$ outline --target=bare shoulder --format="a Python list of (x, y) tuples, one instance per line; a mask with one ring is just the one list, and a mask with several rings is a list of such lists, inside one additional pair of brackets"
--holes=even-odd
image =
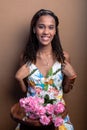
[(70, 62), (70, 56), (68, 52), (67, 51), (63, 51), (65, 59), (69, 62)]

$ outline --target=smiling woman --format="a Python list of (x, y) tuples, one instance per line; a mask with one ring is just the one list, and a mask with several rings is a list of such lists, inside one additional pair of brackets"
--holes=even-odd
[(40, 17), (37, 23), (35, 29), (34, 27), (34, 31), (36, 34), (37, 38), (41, 44), (39, 45), (48, 45), (49, 44), (50, 45), (53, 38), (56, 32), (55, 21), (56, 20), (52, 19), (54, 18), (49, 15), (44, 16)]
[[(49, 120), (49, 123), (44, 125), (45, 124), (41, 125), (38, 118), (37, 119), (40, 125), (43, 129), (45, 128), (48, 130), (51, 124), (52, 127), (50, 129), (55, 130), (55, 129), (60, 130), (72, 130), (74, 129), (72, 123), (71, 123), (69, 118), (68, 113), (66, 113), (67, 108), (63, 97), (63, 92), (67, 93), (71, 90), (76, 77), (77, 77), (76, 73), (73, 68), (70, 62), (69, 58), (69, 54), (63, 50), (60, 41), (58, 31), (58, 26), (59, 22), (57, 17), (53, 12), (49, 10), (41, 9), (34, 15), (31, 21), (31, 23), (29, 37), (26, 47), (23, 54), (22, 55), (22, 60), (23, 64), (17, 72), (15, 76), (16, 78), (19, 82), (23, 92), (26, 92), (26, 96), (29, 97), (33, 96), (36, 97), (34, 98), (39, 97), (43, 100), (46, 95), (49, 95), (49, 100), (53, 100), (52, 105), (57, 107), (58, 104), (62, 104), (63, 108), (64, 108), (61, 114), (56, 113), (53, 108), (53, 113), (50, 114), (52, 115), (45, 115), (45, 119)], [(31, 112), (27, 117), (27, 113), (25, 110), (25, 116), (27, 120), (28, 118), (28, 122), (26, 123), (26, 120), (21, 120), (23, 121), (21, 122), (25, 121), (25, 125), (24, 126), (22, 122), (20, 127), (21, 129), (22, 130), (28, 130), (30, 127), (32, 129), (33, 127), (36, 129), (36, 119), (35, 121), (33, 120), (35, 119), (31, 120)], [(33, 126), (32, 128), (30, 126), (32, 121), (33, 121)], [(65, 115), (63, 118), (62, 115), (65, 110)], [(36, 110), (35, 112), (33, 108), (34, 115), (36, 114)], [(27, 87), (26, 85), (24, 81), (28, 82), (27, 83)], [(21, 106), (20, 105), (19, 110), (20, 111), (21, 110)], [(41, 117), (43, 116), (44, 118), (44, 114), (42, 114)], [(30, 107), (26, 109), (30, 110)], [(47, 105), (50, 104), (49, 101)], [(34, 108), (36, 105), (35, 103), (35, 106), (33, 105)], [(14, 113), (13, 116), (15, 118)], [(21, 116), (20, 114), (18, 117)], [(54, 123), (55, 125), (52, 124)], [(28, 126), (26, 125), (29, 124)]]

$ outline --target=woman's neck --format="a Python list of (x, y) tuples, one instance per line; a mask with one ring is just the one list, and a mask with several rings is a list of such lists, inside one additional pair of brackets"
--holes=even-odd
[(46, 46), (42, 47), (39, 47), (38, 54), (47, 55), (52, 55), (53, 54), (52, 47), (50, 46)]

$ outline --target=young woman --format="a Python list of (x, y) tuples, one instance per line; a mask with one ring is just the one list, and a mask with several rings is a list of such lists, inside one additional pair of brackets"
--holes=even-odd
[[(65, 106), (65, 102), (63, 98), (63, 93), (68, 93), (72, 88), (75, 80), (77, 76), (75, 71), (71, 65), (70, 60), (69, 54), (63, 50), (61, 45), (59, 37), (58, 28), (59, 23), (58, 18), (53, 12), (49, 10), (41, 9), (34, 15), (31, 21), (30, 30), (28, 41), (25, 49), (21, 57), (21, 66), (19, 70), (17, 72), (15, 76), (18, 81), (19, 81), (22, 91), (26, 93), (28, 97), (29, 95), (33, 96), (36, 94), (38, 95), (42, 93), (46, 93), (50, 96), (54, 96), (57, 101), (61, 101)], [(63, 119), (63, 124), (61, 124), (58, 128), (54, 128), (54, 129), (65, 130), (72, 130), (74, 129), (73, 126), (70, 121), (68, 114), (66, 114)], [(27, 86), (26, 84), (27, 82)]]

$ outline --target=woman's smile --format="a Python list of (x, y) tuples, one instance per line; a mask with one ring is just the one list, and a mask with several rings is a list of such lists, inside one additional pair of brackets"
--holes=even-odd
[(42, 35), (41, 38), (43, 41), (49, 41), (50, 40), (50, 36), (46, 35)]

